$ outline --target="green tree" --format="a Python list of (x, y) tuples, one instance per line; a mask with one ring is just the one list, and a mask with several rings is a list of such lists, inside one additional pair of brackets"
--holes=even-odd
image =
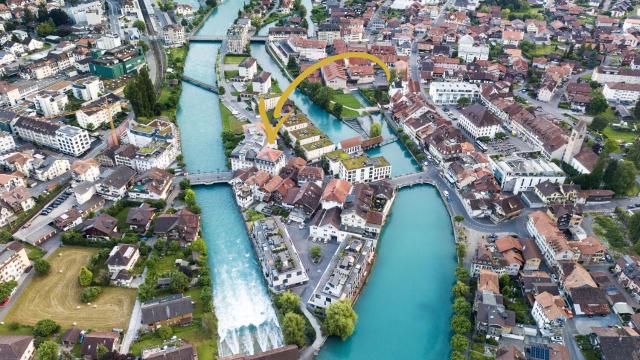
[(162, 326), (156, 330), (156, 333), (161, 339), (166, 340), (172, 337), (173, 335), (173, 329), (169, 326)]
[(310, 255), (312, 260), (317, 263), (320, 259), (322, 255), (322, 251), (319, 245), (315, 245), (311, 247), (310, 251)]
[(137, 28), (141, 33), (145, 33), (146, 31), (146, 26), (143, 20), (138, 19), (133, 22), (133, 27)]
[(453, 295), (457, 297), (465, 297), (469, 294), (470, 288), (469, 290), (469, 286), (462, 282), (458, 281), (457, 281), (455, 285), (453, 286), (452, 291)]
[(469, 98), (465, 97), (460, 97), (457, 102), (458, 106), (463, 107), (467, 106), (470, 102)]
[(457, 223), (461, 223), (460, 222), (464, 221), (465, 217), (462, 215), (457, 215), (454, 217), (454, 221)]
[(102, 288), (97, 286), (90, 286), (92, 287), (87, 287), (81, 290), (80, 295), (80, 300), (84, 303), (88, 303), (93, 301), (101, 294), (102, 290)]
[(146, 68), (142, 68), (136, 77), (132, 78), (125, 87), (124, 92), (125, 97), (129, 100), (136, 115), (139, 116), (150, 117), (155, 115), (157, 106), (156, 93)]
[(451, 339), (450, 343), (452, 350), (462, 353), (466, 352), (466, 351), (468, 347), (468, 339), (466, 336), (458, 334), (454, 334)]
[(598, 115), (593, 118), (592, 124), (591, 122), (590, 127), (593, 131), (599, 132), (603, 131), (609, 124), (609, 120), (605, 117), (600, 115)]
[(50, 10), (49, 12), (49, 16), (56, 26), (66, 25), (70, 25), (71, 24), (71, 20), (68, 15), (64, 10), (57, 8)]
[(640, 121), (640, 100), (638, 100), (635, 105), (634, 108), (633, 112), (635, 120), (638, 121)]
[(50, 272), (50, 268), (51, 266), (49, 262), (44, 259), (39, 259), (34, 262), (34, 268), (37, 274), (40, 275), (45, 275), (49, 273)]
[(458, 315), (462, 315), (467, 316), (469, 315), (471, 310), (471, 306), (469, 302), (463, 297), (457, 297), (454, 302), (453, 307), (454, 313)]
[(179, 293), (183, 292), (187, 290), (189, 286), (189, 278), (185, 274), (181, 272), (176, 270), (171, 272), (169, 276), (170, 280), (169, 287), (171, 291)]
[(55, 25), (52, 19), (48, 19), (48, 20), (41, 23), (36, 26), (36, 31), (39, 36), (44, 37), (45, 37), (54, 33), (55, 29)]
[(593, 96), (591, 101), (587, 104), (586, 109), (587, 114), (591, 115), (595, 115), (599, 114), (603, 112), (608, 109), (608, 104), (606, 100), (602, 94), (600, 93), (599, 93), (594, 96)]
[(36, 351), (35, 358), (37, 360), (58, 360), (58, 355), (59, 347), (57, 343), (51, 340), (47, 340), (40, 344)]
[[(635, 187), (635, 179), (637, 174), (637, 170), (633, 162), (625, 160), (619, 161), (614, 160), (609, 163), (603, 179), (607, 187), (612, 190), (618, 195), (626, 195)], [(613, 168), (611, 172), (609, 168)]]
[(369, 135), (371, 138), (375, 137), (380, 136), (382, 132), (382, 128), (381, 123), (377, 121), (372, 123), (370, 128)]
[(82, 267), (78, 278), (80, 286), (85, 286), (85, 287), (90, 285), (93, 279), (93, 273), (86, 267)]
[(326, 316), (324, 322), (324, 324), (327, 334), (331, 336), (338, 336), (344, 341), (353, 333), (357, 319), (357, 314), (353, 311), (351, 301), (348, 299), (343, 299), (332, 303), (326, 308)]
[(472, 326), (471, 322), (470, 321), (466, 316), (458, 315), (454, 315), (451, 321), (451, 329), (457, 334), (463, 334), (467, 333), (471, 330)]
[(632, 145), (628, 150), (626, 159), (633, 162), (636, 166), (636, 167), (640, 167), (640, 142), (636, 141)]
[(450, 360), (466, 360), (467, 358), (465, 355), (461, 353), (456, 351), (452, 351), (450, 356)]
[(12, 233), (6, 230), (1, 230), (0, 233), (0, 243), (4, 244), (14, 240)]
[(0, 283), (0, 302), (2, 302), (6, 301), (9, 296), (10, 296), (14, 289), (17, 285), (16, 281), (11, 280), (6, 282)]
[(146, 281), (139, 286), (138, 291), (138, 296), (141, 301), (144, 302), (148, 301), (156, 297), (157, 293), (156, 287), (155, 284), (155, 280), (151, 281)]
[(48, 337), (60, 330), (60, 326), (54, 321), (50, 319), (44, 319), (38, 321), (35, 325), (32, 330), (33, 335), (37, 337)]
[(612, 153), (618, 152), (620, 148), (617, 142), (614, 141), (610, 139), (608, 139), (605, 143), (604, 145), (603, 152), (605, 156)]
[(201, 326), (204, 332), (204, 334), (208, 336), (208, 337), (212, 337), (215, 333), (217, 329), (217, 320), (214, 313), (208, 312), (209, 313), (204, 313), (202, 316), (201, 322)]
[(277, 307), (281, 313), (285, 314), (289, 312), (295, 312), (299, 310), (300, 306), (300, 297), (296, 294), (289, 290), (288, 290), (279, 294), (276, 298), (275, 302)]
[(456, 279), (461, 282), (466, 283), (469, 281), (470, 275), (468, 270), (462, 266), (457, 266), (455, 271)]
[(184, 192), (184, 200), (186, 204), (190, 206), (196, 204), (195, 192), (191, 189), (186, 189)]
[(98, 344), (96, 348), (96, 355), (98, 359), (102, 359), (109, 351), (107, 347), (103, 344)]
[(306, 342), (304, 332), (305, 326), (305, 322), (302, 316), (296, 313), (289, 312), (286, 313), (282, 322), (282, 331), (284, 338), (285, 343), (289, 345), (294, 344), (300, 348), (304, 347)]
[(206, 253), (206, 245), (203, 239), (199, 238), (198, 238), (191, 243), (191, 250), (199, 253), (204, 254)]
[(336, 117), (341, 118), (341, 117), (343, 110), (343, 105), (339, 103), (335, 103), (333, 107), (333, 113)]

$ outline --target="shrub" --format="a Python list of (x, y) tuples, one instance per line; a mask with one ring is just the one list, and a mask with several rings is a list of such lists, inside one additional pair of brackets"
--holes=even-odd
[(88, 303), (93, 301), (100, 295), (102, 291), (102, 287), (93, 286), (92, 287), (88, 287), (83, 289), (80, 294), (80, 300), (84, 303)]
[(47, 337), (59, 331), (61, 327), (57, 323), (50, 319), (45, 319), (38, 321), (35, 325), (33, 329), (33, 335), (39, 337)]

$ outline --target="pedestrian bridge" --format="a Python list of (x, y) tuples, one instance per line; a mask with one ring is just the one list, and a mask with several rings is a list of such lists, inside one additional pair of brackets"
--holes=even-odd
[(390, 180), (397, 190), (406, 187), (410, 187), (414, 185), (426, 184), (435, 185), (428, 172), (424, 171), (422, 172), (406, 174), (394, 177)]
[[(192, 35), (189, 37), (189, 41), (194, 42), (222, 42), (226, 39), (227, 35)], [(264, 43), (268, 40), (268, 36), (253, 36), (250, 38), (250, 42), (255, 43)]]
[(222, 183), (228, 183), (233, 177), (233, 171), (216, 171), (214, 172), (192, 173), (185, 176), (186, 179), (188, 179), (191, 185), (210, 185)]
[[(185, 176), (189, 181), (191, 185), (210, 185), (222, 183), (228, 183), (233, 177), (233, 171), (212, 171), (214, 172), (191, 173)], [(388, 180), (394, 185), (397, 190), (405, 187), (410, 187), (414, 185), (427, 184), (435, 185), (427, 171), (422, 172), (406, 174), (394, 177)]]
[(216, 94), (220, 93), (219, 92), (216, 84), (209, 84), (193, 78), (185, 75), (182, 76), (183, 81), (187, 82), (191, 84), (212, 92)]

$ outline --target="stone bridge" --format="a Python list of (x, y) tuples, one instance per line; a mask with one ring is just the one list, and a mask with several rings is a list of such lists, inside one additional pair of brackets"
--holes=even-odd
[(398, 189), (415, 185), (424, 184), (428, 184), (435, 185), (428, 172), (424, 171), (423, 172), (413, 173), (398, 176), (394, 177), (390, 180), (393, 185)]
[[(190, 42), (222, 42), (228, 37), (225, 35), (192, 35), (188, 38)], [(256, 35), (250, 37), (250, 42), (255, 43), (264, 43), (268, 40), (268, 36), (260, 36)]]

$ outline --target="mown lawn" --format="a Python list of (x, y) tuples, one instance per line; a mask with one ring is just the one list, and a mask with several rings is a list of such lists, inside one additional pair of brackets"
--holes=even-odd
[(224, 72), (225, 80), (229, 80), (235, 77), (239, 76), (239, 71), (237, 70), (225, 70)]
[(243, 133), (242, 127), (245, 123), (236, 118), (231, 112), (224, 104), (220, 103), (220, 108), (222, 120), (223, 127), (223, 131), (230, 131), (234, 133), (239, 134)]
[(233, 55), (227, 54), (226, 56), (225, 54), (224, 63), (227, 64), (239, 64), (248, 56), (240, 55)]
[(620, 143), (629, 143), (633, 142), (637, 139), (638, 135), (637, 133), (631, 132), (614, 130), (614, 129), (610, 127), (606, 127), (603, 131), (603, 135), (607, 137), (608, 139), (616, 141)]
[(337, 93), (332, 96), (332, 100), (343, 105), (344, 107), (348, 107), (354, 109), (359, 109), (363, 107), (363, 106), (357, 98), (353, 95), (349, 93), (346, 94), (342, 93)]

